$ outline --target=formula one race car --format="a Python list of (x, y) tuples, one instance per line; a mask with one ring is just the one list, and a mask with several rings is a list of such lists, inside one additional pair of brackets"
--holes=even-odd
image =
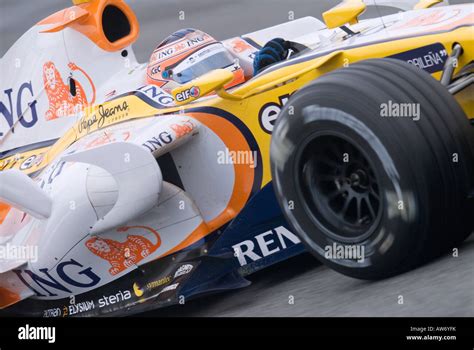
[(436, 0), (408, 1), (378, 1), (407, 11), (379, 18), (357, 20), (372, 1), (348, 0), (323, 14), (324, 23), (310, 16), (221, 42), (198, 30), (186, 29), (172, 34), (155, 49), (148, 64), (138, 64), (131, 47), (140, 33), (136, 17), (123, 0), (74, 0), (74, 6), (47, 17), (32, 28), (2, 57), (0, 89), (0, 237), (0, 305), (4, 314), (52, 317), (131, 314), (166, 305), (182, 303), (198, 295), (248, 286), (247, 275), (307, 250), (338, 272), (361, 279), (379, 279), (410, 270), (460, 243), (472, 232), (474, 207), (474, 88), (474, 5), (447, 6)]

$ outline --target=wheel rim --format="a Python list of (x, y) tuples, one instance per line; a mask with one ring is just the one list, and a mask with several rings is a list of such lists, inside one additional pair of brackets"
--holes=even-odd
[(344, 242), (359, 242), (371, 235), (380, 220), (382, 207), (379, 183), (372, 163), (365, 153), (344, 135), (325, 135), (312, 138), (304, 148), (300, 158), (298, 175), (300, 175), (298, 188), (303, 196), (307, 212), (315, 224), (327, 235), (333, 239)]

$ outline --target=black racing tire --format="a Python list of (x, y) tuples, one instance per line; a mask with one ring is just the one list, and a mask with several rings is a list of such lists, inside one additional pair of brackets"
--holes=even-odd
[[(472, 193), (474, 186), (474, 130), (461, 107), (442, 85), (421, 69), (401, 61), (390, 59), (375, 59), (360, 62), (324, 75), (296, 92), (282, 110), (275, 124), (270, 149), (274, 190), (287, 221), (311, 253), (328, 266), (348, 276), (364, 279), (381, 279), (401, 273), (420, 265), (458, 245), (472, 232), (474, 212)], [(411, 117), (383, 117), (383, 112), (397, 107), (412, 111)]]

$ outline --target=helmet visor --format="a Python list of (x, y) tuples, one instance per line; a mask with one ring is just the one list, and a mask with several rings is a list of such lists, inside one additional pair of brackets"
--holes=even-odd
[(234, 59), (222, 45), (219, 44), (215, 45), (211, 45), (190, 56), (187, 58), (172, 70), (173, 74), (172, 76), (175, 81), (180, 84), (184, 84), (194, 79), (215, 69), (224, 68), (234, 64)]

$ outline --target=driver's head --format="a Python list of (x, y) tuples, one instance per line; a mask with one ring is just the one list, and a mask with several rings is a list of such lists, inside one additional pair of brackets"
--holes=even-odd
[(221, 42), (216, 41), (213, 37), (201, 31), (193, 29), (184, 29), (174, 33), (160, 43), (151, 56), (147, 69), (147, 82), (159, 86), (169, 92), (173, 89), (194, 79), (212, 70), (220, 68), (228, 69), (234, 73), (234, 79), (225, 87), (231, 87), (244, 82), (244, 74), (243, 70)]

